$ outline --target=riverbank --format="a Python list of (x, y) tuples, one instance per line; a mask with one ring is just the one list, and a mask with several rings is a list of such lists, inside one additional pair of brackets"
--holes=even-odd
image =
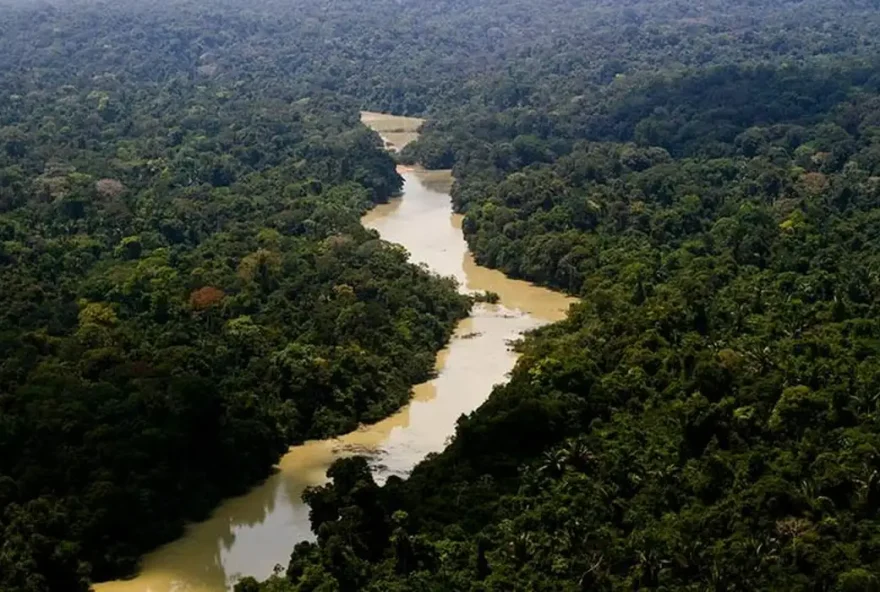
[[(306, 443), (292, 448), (279, 462), (277, 473), (245, 495), (222, 503), (208, 520), (188, 527), (183, 537), (145, 556), (140, 574), (135, 579), (96, 585), (96, 592), (222, 592), (242, 576), (268, 577), (277, 563), (285, 566), (294, 543), (314, 538), (309, 527), (308, 508), (300, 499), (306, 487), (326, 482), (325, 471), (336, 458), (357, 453), (369, 456), (379, 482), (391, 475), (406, 475), (426, 454), (442, 450), (460, 416), (476, 409), (486, 398), (494, 385), (503, 381), (518, 357), (508, 345), (526, 331), (563, 317), (571, 299), (549, 290), (505, 277), (502, 273), (476, 266), (461, 233), (461, 217), (452, 213), (449, 191), (453, 179), (450, 172), (400, 168), (405, 183), (401, 196), (371, 210), (361, 219), (364, 226), (377, 230), (384, 240), (404, 245), (415, 261), (440, 274), (457, 278), (462, 292), (493, 291), (500, 295), (499, 304), (475, 304), (471, 317), (460, 322), (448, 346), (437, 355), (435, 378), (414, 388), (412, 402), (390, 418), (338, 438)], [(401, 148), (417, 127), (413, 119), (366, 113), (364, 121), (378, 130), (392, 130), (392, 145)]]

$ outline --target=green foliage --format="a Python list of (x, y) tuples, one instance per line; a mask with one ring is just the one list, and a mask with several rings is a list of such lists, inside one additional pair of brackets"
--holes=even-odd
[[(362, 212), (399, 190), (401, 181), (377, 137), (359, 124), (354, 106), (315, 99), (293, 102), (273, 88), (238, 90), (207, 80), (190, 80), (179, 70), (158, 81), (130, 56), (95, 76), (79, 76), (78, 67), (91, 68), (91, 53), (117, 41), (118, 27), (82, 6), (60, 34), (76, 45), (71, 56), (38, 53), (45, 76), (36, 82), (29, 70), (3, 71), (3, 92), (22, 91), (0, 105), (0, 130), (6, 148), (0, 154), (0, 358), (0, 590), (85, 590), (90, 580), (131, 574), (141, 553), (180, 534), (184, 521), (203, 518), (222, 497), (236, 494), (266, 476), (287, 445), (344, 432), (392, 413), (408, 400), (411, 385), (431, 376), (434, 356), (470, 305), (451, 280), (437, 278), (408, 263), (404, 250), (382, 242), (358, 223)], [(20, 53), (30, 41), (3, 39), (2, 45)], [(37, 39), (45, 32), (39, 19), (28, 27)]]
[(478, 262), (583, 297), (567, 320), (529, 336), (511, 380), (460, 425), (450, 448), (417, 467), (410, 479), (376, 487), (363, 461), (346, 460), (330, 469), (334, 484), (308, 492), (318, 541), (296, 545), (287, 572), (261, 584), (243, 579), (238, 591), (337, 590), (873, 590), (879, 573), (878, 343), (880, 153), (876, 2), (832, 0), (730, 1), (391, 1), (321, 0), (253, 5), (176, 1), (157, 6), (67, 4), (4, 7), (0, 28), (0, 528), (0, 588), (33, 591), (86, 588), (89, 579), (130, 571), (141, 551), (178, 533), (180, 525), (263, 475), (288, 443), (341, 431), (391, 412), (431, 370), (433, 355), (468, 306), (451, 285), (408, 265), (404, 253), (358, 226), (358, 213), (400, 189), (393, 161), (356, 121), (355, 106), (431, 117), (420, 140), (403, 150), (401, 161), (455, 169), (454, 200)]
[[(359, 504), (343, 481), (322, 489), (322, 500), (346, 497), (346, 517), (371, 516), (372, 530), (358, 520), (334, 519), (334, 536), (295, 553), (288, 573), (265, 584), (274, 590), (626, 590), (870, 590), (877, 587), (880, 420), (877, 405), (879, 259), (877, 158), (878, 70), (870, 52), (858, 48), (879, 25), (867, 4), (853, 6), (860, 20), (831, 14), (836, 2), (711, 3), (698, 13), (674, 2), (585, 3), (521, 6), (535, 40), (495, 61), (490, 37), (474, 54), (495, 68), (482, 77), (470, 76), (463, 58), (460, 104), (435, 95), (436, 116), (400, 158), (432, 167), (454, 165), (454, 203), (465, 215), (463, 230), (479, 263), (583, 297), (567, 320), (528, 337), (509, 383), (496, 388), (486, 405), (462, 420), (448, 449), (418, 466), (407, 481), (392, 481)], [(508, 18), (505, 8), (490, 3), (459, 11), (486, 31), (495, 18)], [(382, 552), (356, 544), (362, 532), (376, 532)]]

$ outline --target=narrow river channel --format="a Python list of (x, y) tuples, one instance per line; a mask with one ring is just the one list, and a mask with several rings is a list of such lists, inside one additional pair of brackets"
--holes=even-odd
[[(361, 453), (372, 457), (378, 482), (393, 474), (404, 475), (429, 452), (440, 451), (453, 432), (457, 418), (481, 405), (495, 384), (503, 382), (517, 359), (508, 344), (524, 331), (562, 318), (572, 300), (558, 293), (505, 277), (502, 273), (475, 265), (461, 233), (461, 217), (452, 213), (449, 192), (452, 181), (449, 171), (425, 171), (401, 168), (405, 183), (401, 197), (368, 212), (362, 224), (379, 232), (383, 239), (403, 245), (411, 254), (413, 262), (424, 263), (435, 272), (457, 278), (464, 292), (491, 290), (502, 297), (498, 305), (477, 304), (471, 316), (460, 323), (448, 347), (437, 356), (437, 378), (415, 387), (412, 403), (388, 419), (336, 439), (310, 442), (292, 448), (280, 461), (277, 472), (247, 494), (223, 502), (207, 521), (190, 525), (181, 538), (145, 556), (138, 577), (95, 585), (96, 592), (224, 592), (243, 576), (268, 577), (276, 564), (286, 565), (294, 545), (301, 540), (314, 538), (309, 528), (308, 509), (300, 499), (305, 487), (325, 482), (325, 470), (339, 456)], [(415, 138), (421, 120), (364, 112), (362, 120), (382, 135), (390, 149), (398, 149)]]

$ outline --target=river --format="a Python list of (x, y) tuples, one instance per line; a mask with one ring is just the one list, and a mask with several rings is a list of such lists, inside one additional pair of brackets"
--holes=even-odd
[[(517, 359), (508, 344), (524, 331), (563, 318), (571, 299), (549, 290), (505, 277), (502, 273), (476, 265), (461, 234), (461, 216), (452, 213), (449, 195), (452, 179), (450, 172), (400, 168), (405, 184), (401, 196), (368, 212), (361, 222), (379, 232), (383, 239), (406, 246), (414, 262), (425, 264), (435, 272), (457, 278), (464, 292), (492, 290), (501, 297), (498, 305), (477, 304), (470, 317), (460, 322), (447, 348), (438, 354), (436, 379), (414, 387), (412, 403), (396, 414), (380, 422), (335, 439), (310, 442), (292, 448), (281, 458), (275, 473), (245, 495), (222, 502), (208, 520), (188, 526), (182, 537), (145, 556), (139, 574), (134, 579), (95, 584), (96, 592), (223, 592), (242, 576), (251, 575), (263, 579), (279, 564), (285, 566), (295, 543), (311, 538), (307, 508), (300, 499), (305, 487), (326, 482), (325, 471), (336, 457), (363, 452), (371, 457), (378, 482), (393, 474), (404, 475), (429, 452), (440, 451), (453, 432), (458, 417), (475, 409), (485, 400), (494, 385), (503, 381)], [(396, 151), (415, 138), (422, 120), (364, 112), (361, 119), (384, 137), (388, 148)]]

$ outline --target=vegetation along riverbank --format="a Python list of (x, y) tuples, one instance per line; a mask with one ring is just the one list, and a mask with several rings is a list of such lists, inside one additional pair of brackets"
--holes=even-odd
[[(451, 196), (474, 263), (580, 298), (566, 319), (528, 335), (509, 380), (459, 422), (448, 446), (402, 477), (376, 484), (367, 459), (346, 457), (330, 468), (331, 483), (308, 491), (314, 540), (296, 545), (285, 569), (264, 581), (243, 579), (238, 590), (876, 590), (880, 584), (880, 488), (878, 199), (880, 195), (880, 13), (872, 0), (586, 1), (331, 0), (251, 3), (171, 1), (161, 4), (7, 4), (0, 8), (0, 451), (0, 590), (85, 590), (94, 580), (134, 573), (139, 556), (263, 477), (290, 443), (344, 432), (393, 413), (432, 372), (435, 355), (472, 305), (455, 283), (432, 275), (359, 223), (361, 213), (399, 192), (398, 162), (454, 172)], [(359, 120), (359, 109), (424, 118), (420, 136), (393, 155)]]

